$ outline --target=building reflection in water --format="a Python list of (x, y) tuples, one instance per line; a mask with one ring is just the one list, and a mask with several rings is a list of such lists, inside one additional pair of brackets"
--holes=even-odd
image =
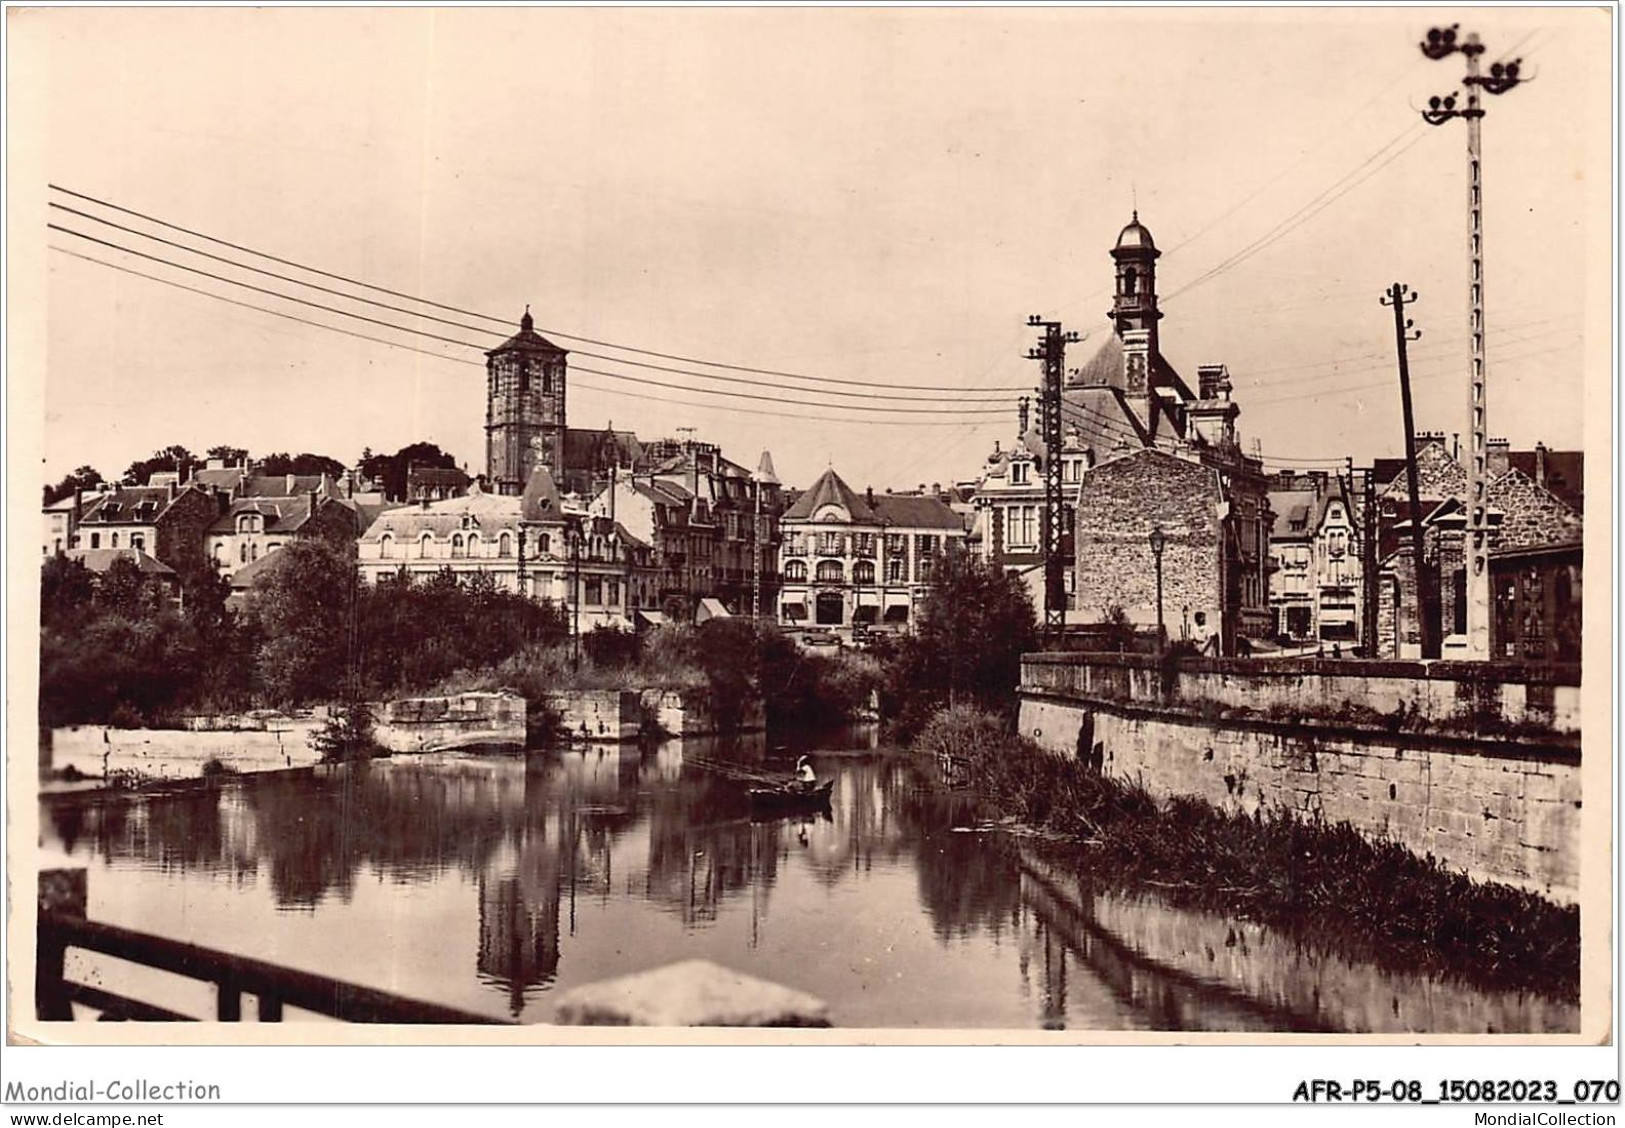
[[(818, 768), (836, 779), (832, 814), (754, 820), (740, 778), (701, 764), (787, 768), (798, 749), (771, 748), (759, 737), (741, 742), (673, 741), (654, 748), (612, 747), (522, 756), (431, 756), (248, 777), (152, 794), (55, 796), (42, 805), (44, 831), (68, 852), (175, 878), (197, 873), (267, 889), (277, 911), (316, 915), (350, 904), (363, 874), (403, 886), (441, 884), (460, 874), (478, 895), (474, 978), (517, 1017), (562, 979), (572, 935), (605, 925), (586, 914), (614, 908), (618, 929), (652, 910), (678, 923), (699, 949), (728, 943), (738, 959), (804, 960), (831, 949), (862, 963), (876, 921), (918, 931), (938, 952), (975, 953), (978, 991), (1009, 997), (1017, 1020), (1052, 1027), (1242, 1030), (1561, 1030), (1575, 1028), (1578, 1008), (1547, 1000), (1498, 995), (1308, 950), (1290, 935), (1171, 907), (1152, 895), (1091, 888), (1069, 862), (1050, 864), (1010, 837), (956, 831), (977, 821), (969, 799), (925, 789), (906, 756), (828, 757)], [(773, 929), (776, 896), (784, 919), (801, 921), (836, 896), (850, 898), (868, 933), (831, 914), (812, 935)], [(635, 925), (615, 936), (633, 967), (683, 956)], [(844, 981), (833, 970), (823, 984), (838, 995)]]

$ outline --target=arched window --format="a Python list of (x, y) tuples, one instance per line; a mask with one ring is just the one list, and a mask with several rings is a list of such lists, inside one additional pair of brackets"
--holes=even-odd
[(223, 560), (225, 545), (221, 542), (216, 542), (213, 547), (213, 559), (216, 564), (220, 564)]
[(539, 539), (538, 552), (544, 555), (550, 553), (550, 534), (544, 532), (539, 535)]
[(458, 558), (465, 555), (464, 540), (460, 533), (454, 533), (451, 539), (451, 557)]
[(119, 533), (115, 531), (111, 535), (111, 539), (110, 543), (112, 548), (119, 548)]
[(876, 577), (874, 562), (867, 560), (860, 560), (853, 567), (853, 582), (858, 585), (873, 585)]
[(844, 567), (839, 561), (825, 560), (818, 563), (816, 571), (817, 581), (821, 583), (842, 583), (844, 579)]
[(430, 555), (430, 546), (432, 538), (431, 533), (425, 532), (419, 537), (419, 558), (428, 558)]
[(381, 557), (388, 557), (392, 555), (394, 550), (394, 539), (391, 533), (385, 533), (380, 537), (379, 546), (379, 552)]
[(470, 556), (480, 556), (480, 538), (478, 533), (473, 533), (468, 537), (467, 546), (467, 554)]
[(248, 542), (242, 542), (239, 549), (240, 563), (247, 564), (249, 548)]
[(144, 534), (132, 533), (130, 540), (130, 547), (137, 550), (144, 550), (145, 545)]
[(1131, 297), (1137, 293), (1137, 274), (1132, 270), (1127, 270), (1124, 276), (1124, 294)]
[(505, 558), (512, 556), (512, 538), (510, 533), (505, 531), (500, 534), (498, 542), (498, 555)]
[(259, 548), (257, 544), (251, 543), (250, 546), (250, 561), (257, 560)]
[(791, 583), (805, 583), (807, 578), (807, 567), (805, 562), (800, 560), (792, 560), (786, 563), (784, 570), (784, 581)]

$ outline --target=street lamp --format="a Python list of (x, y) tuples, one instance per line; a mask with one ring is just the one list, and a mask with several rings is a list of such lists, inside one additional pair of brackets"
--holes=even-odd
[(1152, 528), (1149, 537), (1149, 544), (1154, 560), (1156, 588), (1157, 634), (1159, 654), (1164, 650), (1166, 641), (1164, 623), (1162, 562), (1166, 541), (1165, 535), (1159, 524)]

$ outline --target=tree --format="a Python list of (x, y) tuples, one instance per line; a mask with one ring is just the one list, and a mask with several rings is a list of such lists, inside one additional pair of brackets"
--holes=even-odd
[(48, 485), (44, 491), (44, 505), (48, 506), (73, 495), (78, 491), (93, 491), (104, 485), (104, 477), (93, 467), (85, 465), (74, 470), (54, 485)]
[(386, 497), (395, 500), (406, 500), (408, 471), (410, 467), (454, 469), (458, 466), (455, 458), (430, 441), (412, 443), (402, 448), (393, 455), (370, 454), (364, 450), (361, 462), (361, 473), (374, 480), (381, 482)]
[(246, 462), (248, 453), (246, 449), (227, 445), (217, 445), (208, 449), (206, 453), (207, 458), (220, 460), (227, 466), (239, 465)]
[(251, 595), (251, 611), (261, 636), (256, 665), (259, 680), (272, 700), (294, 704), (337, 696), (348, 679), (352, 657), (351, 629), (359, 583), (353, 550), (318, 539), (298, 539), (274, 555)]
[(915, 629), (886, 654), (886, 711), (902, 735), (912, 734), (934, 710), (946, 704), (971, 704), (1013, 718), (1022, 653), (1036, 648), (1036, 616), (1030, 593), (1021, 579), (956, 547), (937, 559), (930, 589), (917, 615)]
[(153, 473), (179, 471), (183, 465), (194, 465), (199, 461), (188, 449), (180, 445), (172, 445), (156, 451), (150, 458), (134, 461), (125, 472), (123, 480), (126, 485), (137, 486), (145, 485)]
[(283, 452), (277, 452), (266, 456), (257, 463), (257, 473), (271, 477), (286, 475), (317, 475), (326, 474), (336, 479), (346, 472), (346, 467), (337, 460), (325, 455), (306, 453), (293, 455)]

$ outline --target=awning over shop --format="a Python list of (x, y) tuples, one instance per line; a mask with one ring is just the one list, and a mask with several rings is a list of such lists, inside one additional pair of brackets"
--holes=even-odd
[(909, 619), (909, 607), (906, 602), (892, 603), (888, 601), (884, 615), (884, 623), (907, 623)]
[(636, 612), (636, 616), (640, 623), (649, 626), (661, 626), (667, 621), (665, 614), (659, 611), (641, 609)]
[(696, 622), (704, 622), (714, 618), (723, 618), (732, 617), (721, 601), (713, 597), (705, 597), (700, 599), (696, 612)]
[(880, 604), (880, 595), (876, 592), (861, 591), (857, 593), (857, 605), (860, 607), (878, 607)]
[(807, 609), (804, 601), (787, 601), (782, 606), (782, 615), (785, 620), (793, 622), (804, 621), (807, 617)]

